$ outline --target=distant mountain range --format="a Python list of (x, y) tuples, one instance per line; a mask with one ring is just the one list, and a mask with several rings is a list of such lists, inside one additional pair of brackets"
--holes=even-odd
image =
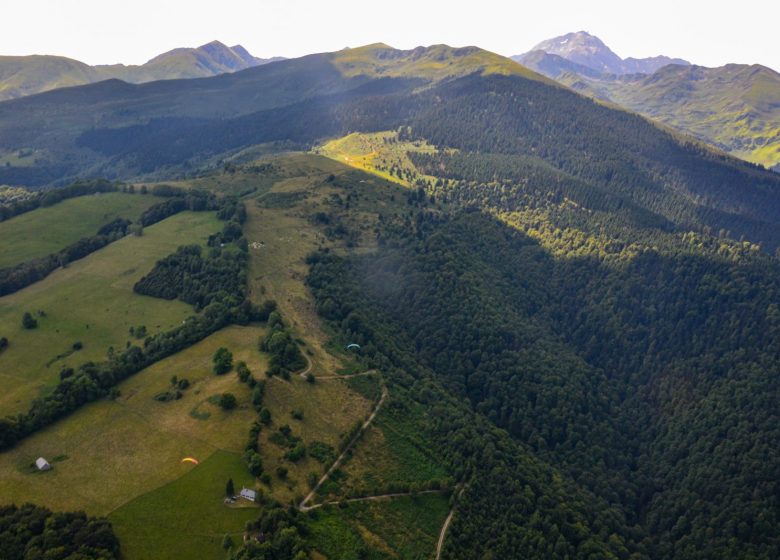
[(19, 56), (0, 56), (0, 100), (12, 99), (63, 87), (82, 85), (113, 78), (132, 83), (140, 83), (166, 79), (197, 78), (233, 72), (275, 61), (283, 58), (262, 59), (253, 56), (241, 45), (228, 47), (217, 40), (196, 48), (178, 48), (160, 55), (141, 65), (126, 65), (120, 64), (91, 66), (79, 61), (64, 57), (45, 55)]
[(528, 61), (539, 61), (541, 53), (552, 55), (541, 63), (548, 65), (561, 59), (603, 74), (611, 74), (618, 75), (642, 73), (649, 74), (668, 64), (691, 65), (686, 60), (664, 56), (659, 56), (639, 59), (631, 58), (622, 59), (597, 37), (583, 31), (568, 33), (568, 34), (541, 42), (524, 55), (518, 55), (511, 58), (525, 65), (529, 65)]
[(615, 103), (704, 140), (736, 156), (780, 171), (780, 74), (765, 66), (730, 64), (716, 69), (692, 65), (687, 61), (663, 56), (641, 59), (621, 59), (599, 39), (585, 32), (576, 32), (542, 42), (527, 53), (512, 58), (526, 66), (588, 96)]

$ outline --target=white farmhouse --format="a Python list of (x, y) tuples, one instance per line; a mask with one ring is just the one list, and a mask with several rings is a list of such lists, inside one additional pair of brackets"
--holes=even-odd
[(257, 495), (256, 491), (250, 489), (244, 488), (241, 489), (240, 495), (241, 497), (253, 502), (255, 501)]
[(37, 460), (36, 458), (35, 464), (39, 471), (47, 471), (51, 469), (51, 466), (45, 458), (41, 457), (40, 456)]

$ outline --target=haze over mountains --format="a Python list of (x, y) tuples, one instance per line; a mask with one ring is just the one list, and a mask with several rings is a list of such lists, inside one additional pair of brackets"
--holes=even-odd
[(133, 83), (140, 83), (158, 80), (205, 77), (237, 71), (275, 61), (282, 58), (261, 59), (254, 57), (241, 45), (229, 47), (216, 40), (196, 48), (180, 48), (161, 54), (142, 65), (126, 65), (120, 64), (91, 66), (79, 61), (64, 57), (45, 55), (17, 56), (0, 56), (0, 100), (16, 98), (62, 87), (81, 85), (114, 78)]
[(780, 170), (780, 74), (769, 68), (759, 65), (730, 64), (715, 69), (692, 65), (688, 61), (661, 56), (643, 59), (621, 59), (596, 37), (582, 31), (544, 41), (525, 54), (512, 57), (517, 61), (583, 94), (615, 103), (702, 139), (740, 158)]

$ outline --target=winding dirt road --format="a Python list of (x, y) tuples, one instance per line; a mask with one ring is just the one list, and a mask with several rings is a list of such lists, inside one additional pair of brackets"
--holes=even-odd
[(307, 496), (301, 502), (298, 507), (299, 510), (305, 512), (320, 506), (307, 506), (306, 504), (312, 500), (321, 486), (323, 485), (335, 470), (339, 467), (347, 453), (356, 443), (375, 418), (389, 394), (387, 388), (383, 386), (381, 397), (373, 411), (366, 421), (362, 425), (360, 429), (353, 437), (345, 448)]

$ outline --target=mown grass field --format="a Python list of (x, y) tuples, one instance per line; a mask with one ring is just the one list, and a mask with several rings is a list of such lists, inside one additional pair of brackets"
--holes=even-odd
[[(0, 454), (0, 495), (3, 503), (32, 501), (57, 510), (85, 510), (93, 514), (105, 515), (140, 495), (173, 481), (190, 471), (193, 466), (180, 460), (188, 455), (203, 460), (219, 450), (235, 453), (242, 453), (248, 430), (256, 415), (249, 402), (250, 391), (232, 372), (220, 377), (212, 373), (212, 357), (217, 348), (224, 346), (232, 351), (236, 360), (245, 360), (253, 371), (265, 368), (264, 358), (255, 348), (255, 342), (263, 331), (261, 327), (229, 327), (129, 378), (119, 386), (121, 395), (115, 402), (106, 399), (90, 404), (50, 427), (26, 439), (11, 450)], [(172, 375), (187, 378), (191, 384), (180, 400), (164, 403), (153, 399), (154, 395), (168, 389)], [(208, 398), (229, 391), (237, 396), (238, 408), (224, 412)], [(30, 472), (29, 465), (40, 455), (52, 461), (59, 457), (52, 470), (45, 473)]]
[(252, 486), (253, 482), (239, 454), (222, 451), (217, 451), (196, 467), (189, 467), (189, 472), (172, 482), (136, 498), (111, 514), (109, 518), (121, 543), (123, 557), (134, 560), (222, 559), (224, 552), (221, 547), (223, 536), (229, 533), (237, 547), (241, 543), (245, 521), (257, 519), (259, 510), (243, 499), (234, 506), (229, 507), (223, 504), (227, 479), (232, 477), (237, 493), (243, 485)]
[[(191, 306), (177, 301), (168, 301), (134, 294), (132, 290), (134, 283), (151, 270), (157, 260), (173, 252), (179, 245), (206, 241), (208, 235), (220, 229), (221, 224), (212, 213), (184, 212), (147, 228), (141, 237), (128, 236), (64, 268), (58, 269), (43, 280), (13, 294), (0, 298), (0, 335), (9, 338), (9, 347), (0, 354), (0, 382), (4, 388), (0, 398), (0, 415), (12, 414), (26, 410), (32, 400), (57, 383), (59, 371), (64, 367), (76, 367), (83, 362), (104, 360), (109, 348), (123, 349), (128, 341), (134, 341), (129, 332), (130, 327), (145, 325), (150, 334), (172, 328), (193, 313)], [(42, 310), (46, 316), (38, 317), (38, 329), (24, 330), (21, 324), (22, 315), (28, 311), (34, 314)], [(84, 349), (73, 352), (72, 345), (81, 341)]]
[(0, 237), (2, 244), (0, 251), (0, 268), (11, 266), (56, 252), (84, 237), (95, 235), (101, 226), (118, 218), (136, 220), (145, 209), (162, 200), (151, 195), (129, 194), (116, 192), (77, 197), (65, 200), (52, 206), (40, 208), (20, 215), (0, 223)]
[(332, 506), (317, 511), (316, 519), (311, 522), (312, 535), (311, 540), (317, 552), (330, 560), (343, 560), (428, 559), (433, 558), (438, 535), (449, 510), (448, 496), (441, 494), (426, 494), (413, 497), (401, 497), (390, 500), (354, 502), (343, 508)]

